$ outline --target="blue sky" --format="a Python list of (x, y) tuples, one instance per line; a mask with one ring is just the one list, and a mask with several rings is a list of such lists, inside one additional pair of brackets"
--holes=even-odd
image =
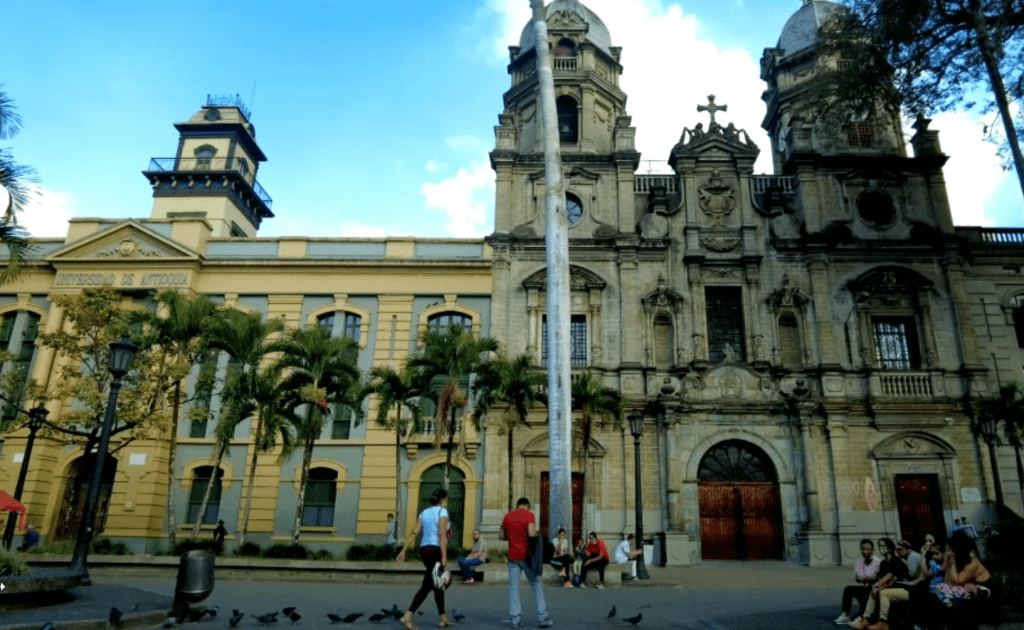
[[(261, 2), (59, 2), (7, 0), (0, 84), (17, 103), (25, 129), (8, 144), (19, 161), (36, 166), (42, 182), (42, 202), (21, 220), (36, 235), (63, 236), (68, 217), (148, 217), (152, 192), (141, 173), (151, 157), (173, 156), (178, 140), (172, 123), (186, 120), (205, 103), (206, 94), (238, 94), (250, 106), (259, 144), (270, 159), (260, 167), (258, 180), (273, 198), (276, 217), (265, 222), (260, 235), (359, 236), (478, 236), (493, 230), (493, 175), (487, 157), (508, 79), (508, 52), (529, 16), (529, 0), (456, 0), (446, 3), (409, 2), (324, 4)], [(759, 125), (764, 112), (757, 66), (764, 47), (774, 45), (787, 18), (801, 6), (801, 0), (669, 2), (665, 0), (593, 0), (585, 3), (608, 24), (614, 45), (623, 46), (624, 88), (643, 160), (657, 160), (640, 168), (660, 170), (683, 127), (700, 121), (694, 107), (712, 92), (731, 108), (721, 119), (746, 129), (766, 150), (768, 138)], [(1001, 170), (993, 147), (981, 139), (980, 122), (962, 113), (935, 117), (945, 151), (953, 157), (945, 170), (957, 224), (1020, 226), (1020, 192), (1012, 175)], [(770, 165), (762, 158), (757, 170), (768, 173)]]

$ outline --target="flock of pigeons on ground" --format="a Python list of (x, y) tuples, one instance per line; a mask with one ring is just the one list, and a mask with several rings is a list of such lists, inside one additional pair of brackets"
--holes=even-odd
[[(286, 607), (281, 610), (259, 615), (251, 615), (261, 626), (266, 627), (279, 621), (279, 615), (291, 621), (293, 625), (299, 622), (303, 617), (297, 612), (297, 607)], [(387, 619), (401, 620), (405, 613), (394, 603), (390, 610), (382, 608), (379, 613), (372, 614), (367, 619), (372, 623), (378, 624)], [(215, 620), (219, 612), (219, 605), (206, 608), (199, 608), (188, 611), (187, 622), (199, 623), (206, 615)], [(328, 612), (327, 617), (332, 624), (353, 624), (362, 617), (364, 613), (353, 613), (343, 616)], [(118, 628), (124, 613), (115, 607), (111, 607), (108, 620), (111, 627)], [(246, 615), (237, 609), (233, 609), (232, 614), (228, 621), (230, 628), (236, 628), (242, 622)], [(642, 612), (635, 616), (621, 619), (637, 627), (642, 619)], [(458, 613), (453, 607), (452, 618), (455, 622), (462, 623), (465, 619), (465, 615)], [(164, 628), (170, 628), (176, 624), (174, 617), (168, 617), (163, 624)], [(610, 620), (617, 616), (617, 608), (614, 604), (606, 617)], [(57, 630), (56, 624), (48, 622), (42, 626), (41, 630)], [(419, 611), (419, 616), (424, 613)]]

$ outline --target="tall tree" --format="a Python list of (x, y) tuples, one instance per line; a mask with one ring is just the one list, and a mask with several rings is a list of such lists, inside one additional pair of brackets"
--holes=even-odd
[[(987, 415), (1003, 422), (1004, 430), (1007, 440), (1014, 449), (1018, 482), (1022, 497), (1024, 497), (1024, 462), (1021, 455), (1022, 443), (1024, 439), (1024, 392), (1019, 384), (1014, 382), (1001, 384), (997, 396), (979, 399), (975, 404), (979, 420)], [(971, 427), (976, 433), (980, 433), (980, 426), (978, 422)]]
[(545, 375), (534, 366), (529, 355), (524, 354), (511, 359), (500, 357), (494, 362), (494, 369), (490, 371), (491, 379), (478, 379), (476, 386), (481, 390), (481, 397), (473, 414), (477, 420), (494, 404), (503, 403), (507, 406), (500, 420), (500, 430), (506, 434), (507, 442), (507, 489), (508, 511), (514, 510), (513, 499), (514, 471), (514, 432), (516, 428), (525, 423), (531, 408), (543, 399), (541, 388), (547, 381)]
[[(281, 349), (281, 345), (271, 339), (285, 328), (281, 319), (274, 319), (264, 322), (259, 314), (243, 312), (231, 309), (225, 311), (222, 319), (215, 320), (209, 330), (209, 347), (226, 352), (233, 359), (234, 366), (229, 374), (222, 397), (226, 411), (218, 425), (218, 440), (220, 440), (221, 422), (227, 423), (224, 427), (226, 440), (230, 440), (238, 423), (251, 416), (255, 421), (253, 447), (247, 484), (247, 495), (251, 498), (260, 446), (267, 443), (267, 430), (262, 420), (267, 419), (264, 414), (256, 413), (255, 395), (260, 389), (260, 379), (261, 369), (268, 360), (269, 355)], [(244, 544), (245, 528), (250, 507), (247, 502), (245, 522), (238, 544)], [(214, 451), (222, 457), (222, 446), (219, 441)], [(196, 528), (193, 538), (199, 533)], [(230, 426), (230, 435), (226, 431)]]
[[(584, 372), (572, 385), (572, 394), (573, 410), (579, 412), (578, 416), (574, 419), (579, 437), (578, 442), (584, 476), (583, 501), (586, 505), (587, 493), (590, 483), (588, 465), (590, 448), (595, 430), (608, 422), (618, 427), (623, 423), (622, 396), (618, 390), (605, 386), (589, 372)], [(574, 444), (578, 441), (574, 439)]]
[(1021, 153), (1020, 138), (1024, 133), (1024, 119), (1013, 120), (1010, 104), (1024, 96), (1024, 4), (1019, 0), (844, 0), (847, 11), (837, 12), (823, 30), (826, 55), (838, 60), (827, 75), (826, 89), (859, 111), (872, 111), (878, 103), (897, 112), (901, 103), (906, 110), (913, 114), (972, 107), (979, 91), (987, 91), (991, 100), (987, 109), (997, 111), (1003, 127), (1007, 149), (1024, 193), (1024, 158)]
[[(366, 393), (372, 393), (378, 397), (377, 406), (376, 424), (395, 433), (396, 492), (395, 496), (396, 540), (402, 540), (401, 525), (402, 521), (400, 503), (401, 471), (401, 439), (411, 427), (415, 429), (419, 422), (419, 405), (413, 401), (421, 396), (421, 391), (415, 380), (415, 374), (406, 367), (399, 371), (389, 366), (377, 366), (371, 372), (370, 382), (366, 388)], [(412, 413), (411, 425), (403, 416), (403, 409), (409, 409)]]
[(467, 390), (471, 373), (487, 371), (490, 355), (499, 351), (498, 342), (488, 337), (475, 338), (472, 333), (457, 325), (435, 330), (427, 330), (420, 336), (423, 348), (420, 353), (409, 358), (407, 365), (414, 370), (421, 385), (429, 388), (426, 394), (436, 399), (438, 426), (435, 435), (435, 447), (439, 447), (447, 436), (445, 480), (445, 489), (448, 487), (456, 434), (461, 431), (456, 421), (456, 411), (467, 405)]
[(205, 332), (218, 312), (215, 303), (205, 296), (189, 296), (174, 290), (166, 290), (157, 295), (158, 311), (141, 310), (128, 313), (129, 324), (143, 324), (144, 330), (141, 347), (153, 347), (157, 351), (159, 369), (162, 373), (162, 379), (171, 386), (172, 409), (169, 432), (169, 452), (167, 466), (168, 489), (167, 498), (168, 535), (171, 549), (177, 545), (174, 491), (177, 437), (179, 427), (182, 383), (192, 369), (205, 356), (207, 343)]
[[(17, 225), (17, 213), (23, 211), (31, 204), (38, 191), (34, 184), (38, 181), (34, 168), (16, 162), (9, 149), (0, 147), (0, 212), (0, 243), (8, 247), (8, 256), (7, 263), (0, 275), (0, 285), (6, 284), (20, 274), (31, 248), (26, 239), (28, 235)], [(7, 140), (17, 134), (21, 129), (22, 121), (12, 100), (5, 91), (0, 90), (0, 140)]]
[(298, 498), (292, 536), (293, 543), (297, 543), (301, 526), (306, 489), (314, 445), (321, 435), (325, 416), (330, 404), (349, 407), (354, 419), (361, 417), (362, 397), (364, 393), (357, 364), (358, 342), (348, 337), (333, 338), (329, 330), (321, 326), (314, 326), (308, 329), (291, 330), (282, 345), (282, 355), (278, 364), (290, 370), (288, 386), (298, 394), (298, 401), (307, 407), (296, 428), (297, 437), (304, 449)]

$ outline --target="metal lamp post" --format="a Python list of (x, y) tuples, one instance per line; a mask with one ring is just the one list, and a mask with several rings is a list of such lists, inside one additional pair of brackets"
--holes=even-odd
[(640, 444), (643, 431), (644, 416), (637, 411), (628, 415), (631, 433), (634, 439), (635, 469), (635, 522), (636, 536), (638, 548), (641, 553), (637, 557), (636, 576), (640, 579), (649, 579), (650, 577), (647, 571), (644, 554), (642, 484)]
[(983, 413), (979, 419), (981, 431), (984, 439), (987, 444), (992, 471), (996, 494), (996, 500), (997, 510), (1002, 511), (1004, 504), (1004, 498), (1003, 493), (995, 449), (995, 445), (998, 438), (998, 426), (999, 420), (997, 417), (987, 413)]
[[(18, 478), (13, 496), (16, 500), (21, 501), (36, 434), (43, 427), (49, 412), (41, 403), (29, 411), (28, 427), (30, 432), (27, 441)], [(12, 512), (9, 516), (3, 537), (3, 548), (10, 550), (16, 526), (18, 515)]]
[(86, 504), (70, 569), (74, 573), (81, 573), (83, 585), (91, 584), (86, 565), (87, 555), (92, 538), (100, 486), (119, 394), (122, 384), (122, 378), (127, 374), (138, 347), (125, 335), (119, 340), (110, 344), (110, 365), (109, 370), (113, 378), (110, 389), (107, 407), (98, 446)]

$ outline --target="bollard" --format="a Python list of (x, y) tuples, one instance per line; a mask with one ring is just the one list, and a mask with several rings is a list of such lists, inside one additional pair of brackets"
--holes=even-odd
[(198, 549), (189, 551), (181, 555), (171, 616), (179, 623), (183, 622), (188, 613), (189, 604), (201, 602), (212, 593), (214, 586), (215, 555), (209, 550)]

